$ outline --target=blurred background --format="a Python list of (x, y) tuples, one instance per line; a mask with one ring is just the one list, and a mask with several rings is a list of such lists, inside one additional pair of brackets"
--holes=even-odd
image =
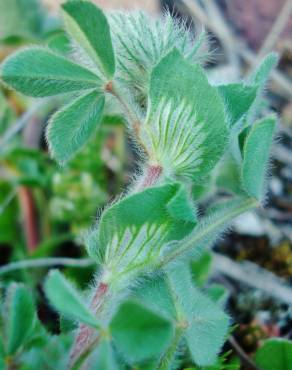
[[(264, 56), (271, 51), (278, 51), (281, 60), (265, 91), (269, 105), (263, 108), (279, 113), (279, 133), (274, 145), (270, 172), (269, 187), (265, 207), (254, 213), (249, 213), (236, 220), (234, 227), (215, 247), (215, 253), (203, 256), (200, 265), (194, 265), (194, 271), (200, 269), (200, 281), (204, 285), (210, 272), (212, 281), (224, 287), (228, 295), (228, 309), (237, 324), (230, 342), (226, 348), (241, 357), (244, 368), (249, 369), (247, 356), (254, 353), (264, 339), (275, 336), (292, 339), (292, 96), (292, 0), (201, 0), (94, 0), (96, 4), (106, 10), (116, 9), (143, 10), (159, 17), (167, 7), (176, 18), (184, 18), (194, 34), (205, 28), (209, 37), (209, 57), (206, 67), (211, 81), (215, 83), (235, 81), (250, 75)], [(98, 135), (65, 168), (60, 168), (49, 156), (44, 135), (44, 129), (48, 118), (60, 105), (59, 99), (33, 100), (0, 88), (0, 283), (1, 289), (11, 280), (22, 281), (36, 288), (39, 293), (38, 304), (40, 318), (52, 330), (58, 330), (54, 321), (54, 314), (44, 301), (41, 284), (47, 269), (13, 270), (6, 269), (7, 264), (28, 259), (55, 257), (86, 257), (82, 242), (82, 235), (93, 223), (103, 206), (124, 190), (129, 182), (134, 170), (134, 153), (126, 137), (123, 121), (120, 117), (106, 115)], [(48, 44), (57, 52), (64, 53), (70, 49), (57, 11), (62, 0), (0, 0), (0, 62), (11, 53), (20, 47), (33, 44)], [(94, 270), (88, 267), (82, 269), (66, 268), (66, 275), (71, 277), (82, 288), (86, 287)]]

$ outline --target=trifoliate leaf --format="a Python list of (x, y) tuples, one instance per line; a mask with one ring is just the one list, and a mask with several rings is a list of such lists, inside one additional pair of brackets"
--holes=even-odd
[(173, 336), (174, 330), (171, 322), (154, 312), (144, 307), (140, 304), (136, 302), (128, 300), (122, 304), (112, 320), (110, 324), (111, 333), (116, 346), (121, 353), (132, 363), (133, 363), (159, 356), (166, 348)]
[(207, 366), (215, 363), (218, 352), (223, 344), (228, 331), (229, 323), (228, 316), (222, 310), (219, 305), (215, 303), (208, 297), (192, 284), (191, 276), (186, 265), (183, 269), (181, 265), (180, 267), (170, 267), (168, 270), (169, 281), (177, 301), (175, 305), (178, 309), (181, 317), (187, 322), (185, 333), (186, 341), (190, 351), (193, 361), (200, 366)]
[(52, 270), (49, 274), (46, 281), (44, 286), (46, 295), (49, 300), (53, 306), (65, 316), (69, 318), (77, 319), (79, 321), (95, 328), (100, 328), (100, 325), (98, 321), (94, 316), (90, 310), (83, 301), (83, 300), (79, 293), (65, 278), (58, 270)]
[(41, 48), (32, 48), (19, 51), (6, 59), (0, 70), (0, 77), (7, 85), (26, 95), (37, 97), (53, 96), (58, 94), (96, 88), (100, 85), (100, 81), (98, 77), (90, 71), (48, 50)]
[(215, 165), (225, 150), (227, 135), (227, 126), (225, 121), (224, 106), (216, 88), (210, 85), (200, 65), (190, 65), (175, 48), (174, 50), (165, 56), (152, 72), (150, 86), (150, 99), (146, 121), (141, 134), (142, 140), (153, 161), (161, 164), (166, 174), (171, 176), (175, 175), (195, 179), (205, 176)]
[(18, 284), (12, 284), (9, 288), (7, 293), (6, 302), (5, 301), (7, 312), (7, 319), (5, 324), (7, 333), (7, 353), (10, 355), (16, 353), (29, 337), (33, 330), (34, 326), (36, 322), (36, 317), (35, 308), (32, 296), (30, 292), (23, 286)]
[[(138, 193), (126, 197), (115, 204), (105, 211), (100, 220), (97, 234), (94, 238), (89, 238), (89, 243), (95, 246), (88, 249), (96, 255), (106, 264), (108, 269), (112, 269), (116, 271), (120, 269), (125, 273), (126, 267), (131, 270), (147, 265), (154, 261), (158, 262), (158, 258), (166, 242), (183, 238), (191, 231), (195, 224), (196, 220), (191, 221), (189, 216), (193, 210), (191, 205), (186, 202), (187, 196), (178, 195), (182, 191), (182, 185), (178, 183), (168, 183), (166, 185), (148, 188)], [(183, 198), (183, 202), (179, 202), (179, 198)], [(141, 204), (144, 206), (141, 211)], [(179, 212), (174, 212), (176, 208)], [(93, 235), (97, 232), (93, 231)]]
[(242, 178), (243, 187), (249, 195), (259, 200), (263, 198), (265, 187), (265, 181), (268, 161), (276, 123), (275, 117), (271, 116), (263, 119), (254, 124), (247, 136), (245, 141), (243, 153)]
[(258, 349), (255, 356), (255, 361), (257, 365), (263, 370), (292, 370), (292, 341), (284, 339), (276, 338), (278, 339), (269, 339), (264, 342), (263, 346)]
[(254, 101), (256, 97), (257, 91), (257, 85), (251, 86), (246, 85), (239, 83), (233, 83), (235, 84), (224, 85), (218, 86), (218, 90), (223, 99), (225, 106), (228, 120), (230, 127), (234, 125), (237, 121), (241, 119), (244, 114), (248, 111)]
[(200, 63), (205, 61), (207, 48), (200, 48), (206, 40), (204, 31), (196, 38), (190, 30), (186, 28), (184, 23), (177, 20), (169, 11), (165, 11), (162, 17), (154, 18), (150, 15), (142, 12), (133, 12), (129, 13), (116, 11), (111, 13), (109, 19), (111, 26), (113, 39), (116, 52), (118, 59), (119, 75), (139, 101), (144, 103), (149, 91), (149, 84), (151, 71), (160, 60), (175, 46), (188, 61)]
[(115, 58), (111, 38), (109, 24), (103, 12), (89, 1), (70, 1), (62, 5), (66, 29), (70, 35), (87, 53), (90, 57), (97, 65), (107, 78), (111, 79), (113, 77), (115, 70)]
[(96, 91), (92, 91), (80, 97), (52, 116), (47, 131), (47, 137), (50, 149), (53, 156), (58, 162), (62, 163), (66, 162), (74, 156), (86, 143), (93, 134), (100, 122), (102, 117), (105, 99), (103, 95)]

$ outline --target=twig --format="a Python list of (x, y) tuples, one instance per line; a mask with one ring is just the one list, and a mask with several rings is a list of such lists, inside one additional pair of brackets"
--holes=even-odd
[(291, 12), (292, 8), (292, 0), (286, 0), (286, 2), (279, 13), (271, 29), (257, 54), (254, 64), (255, 65), (269, 52), (271, 51), (279, 38), (287, 23), (290, 17)]
[(292, 290), (289, 286), (285, 285), (282, 280), (272, 273), (262, 268), (251, 262), (247, 262), (247, 261), (240, 263), (232, 261), (231, 259), (227, 257), (217, 253), (213, 253), (214, 261), (214, 268), (215, 272), (218, 272), (252, 287), (264, 291), (268, 295), (285, 302), (290, 305), (292, 304)]
[(28, 109), (20, 118), (16, 120), (15, 124), (10, 127), (4, 134), (0, 141), (0, 150), (3, 151), (5, 147), (14, 136), (21, 131), (34, 116), (39, 116), (43, 117), (55, 107), (58, 101), (58, 98), (50, 98), (48, 99), (43, 99), (39, 100)]
[(117, 88), (118, 87), (111, 82), (106, 86), (105, 91), (114, 96), (119, 102), (123, 108), (129, 120), (133, 130), (134, 130), (135, 133), (139, 128), (141, 124), (141, 123), (137, 114), (131, 107), (129, 103), (122, 92), (117, 89)]
[(242, 364), (247, 366), (249, 368), (255, 370), (262, 370), (256, 366), (256, 365), (248, 355), (247, 355), (239, 344), (233, 336), (231, 335), (228, 340), (228, 341), (233, 348), (234, 350), (241, 360)]
[(273, 158), (283, 163), (288, 166), (292, 166), (292, 161), (291, 150), (286, 148), (284, 145), (275, 145), (275, 147), (273, 149)]
[(85, 268), (96, 264), (96, 262), (89, 258), (80, 259), (56, 257), (49, 258), (44, 258), (25, 260), (10, 263), (1, 267), (0, 268), (0, 276), (14, 271), (31, 268), (49, 267), (58, 265), (63, 266), (67, 266), (79, 268)]
[(221, 13), (221, 12), (215, 0), (207, 0), (204, 4), (210, 19), (210, 17), (213, 21), (213, 23), (217, 23), (216, 29), (221, 31), (221, 36), (222, 40), (221, 40), (228, 55), (230, 64), (236, 69), (237, 74), (239, 74), (239, 59), (237, 53), (234, 52), (235, 48), (235, 41), (233, 37), (230, 33), (230, 31), (224, 18)]
[[(197, 19), (204, 24), (212, 31), (221, 39), (225, 38), (225, 33), (219, 28), (217, 23), (213, 22), (202, 8), (195, 0), (180, 0), (183, 5), (189, 10), (190, 14), (193, 18)], [(229, 38), (233, 40), (234, 51), (238, 53), (249, 65), (254, 65), (256, 56), (246, 45), (242, 40), (239, 40), (235, 37), (233, 31), (225, 21), (225, 26), (228, 27), (229, 33)], [(272, 80), (274, 81), (281, 90), (280, 93), (286, 97), (291, 98), (292, 94), (292, 85), (290, 81), (280, 72), (278, 70), (274, 70), (271, 75)], [(227, 42), (227, 40), (224, 41)]]
[(15, 123), (15, 124), (8, 129), (4, 134), (0, 142), (0, 147), (2, 151), (4, 147), (18, 132), (20, 132), (30, 120), (39, 110), (40, 109), (47, 104), (47, 100), (42, 100), (35, 103), (37, 104), (32, 105), (30, 109), (25, 112)]
[(182, 4), (188, 9), (191, 14), (191, 16), (197, 19), (203, 24), (207, 26), (210, 30), (217, 34), (220, 38), (224, 37), (222, 30), (210, 20), (206, 13), (198, 3), (197, 1), (191, 0), (181, 0)]

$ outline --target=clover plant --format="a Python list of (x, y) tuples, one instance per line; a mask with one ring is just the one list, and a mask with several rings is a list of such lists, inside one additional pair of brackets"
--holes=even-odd
[[(209, 83), (207, 71), (203, 69), (205, 35), (201, 34), (196, 39), (185, 26), (166, 13), (162, 19), (154, 19), (142, 13), (112, 13), (107, 16), (90, 1), (73, 0), (62, 4), (64, 25), (71, 40), (72, 52), (65, 56), (47, 46), (27, 47), (7, 58), (1, 66), (1, 79), (5, 85), (23, 94), (37, 98), (66, 94), (66, 105), (51, 116), (47, 126), (46, 137), (51, 155), (61, 165), (66, 165), (88, 142), (98, 131), (103, 116), (113, 105), (124, 118), (135, 149), (140, 169), (133, 177), (133, 183), (123, 195), (108, 206), (88, 233), (85, 242), (89, 254), (98, 266), (90, 291), (81, 295), (58, 270), (50, 271), (44, 285), (47, 298), (63, 317), (72, 322), (74, 339), (67, 365), (73, 369), (117, 369), (131, 367), (142, 369), (176, 369), (182, 354), (188, 355), (196, 366), (203, 367), (213, 365), (230, 330), (231, 320), (220, 301), (201, 288), (191, 275), (191, 262), (199, 258), (204, 250), (210, 247), (237, 216), (258, 206), (265, 198), (270, 148), (275, 130), (276, 116), (262, 116), (262, 95), (269, 73), (277, 62), (277, 55), (269, 54), (248, 81), (219, 85)], [(14, 334), (13, 319), (10, 334), (3, 348), (8, 354), (15, 350), (29, 333), (33, 322), (23, 321), (21, 333)], [(204, 211), (199, 211), (198, 205), (211, 190), (220, 189), (225, 196), (217, 202), (205, 202)], [(23, 295), (21, 288), (13, 294)], [(32, 311), (28, 302), (27, 311)], [(15, 305), (20, 298), (15, 297)]]

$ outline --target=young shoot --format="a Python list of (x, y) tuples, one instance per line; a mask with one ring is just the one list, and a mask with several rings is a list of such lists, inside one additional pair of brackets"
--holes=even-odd
[[(65, 95), (66, 104), (49, 119), (46, 135), (51, 155), (59, 164), (64, 165), (86, 146), (92, 136), (97, 135), (105, 113), (115, 104), (127, 123), (127, 129), (139, 152), (140, 173), (125, 195), (109, 205), (88, 234), (86, 245), (89, 254), (96, 262), (98, 270), (90, 293), (82, 296), (60, 272), (51, 270), (43, 287), (51, 304), (75, 326), (73, 343), (67, 365), (71, 369), (121, 369), (126, 367), (165, 370), (174, 368), (179, 354), (188, 354), (196, 366), (213, 366), (230, 329), (230, 320), (220, 300), (216, 300), (201, 289), (191, 276), (190, 263), (200, 257), (203, 250), (209, 248), (237, 216), (258, 206), (265, 196), (270, 151), (276, 124), (276, 116), (262, 117), (261, 107), (262, 93), (270, 72), (277, 62), (277, 56), (271, 54), (265, 59), (251, 79), (230, 84), (218, 85), (211, 84), (201, 62), (204, 58), (204, 34), (194, 38), (183, 22), (179, 23), (167, 13), (159, 20), (142, 13), (130, 13), (112, 12), (109, 16), (89, 1), (73, 0), (64, 3), (61, 8), (66, 31), (71, 40), (72, 52), (64, 56), (47, 46), (29, 47), (15, 53), (2, 63), (0, 73), (2, 82), (8, 87), (26, 95), (38, 98)], [(225, 190), (225, 200), (209, 206), (202, 216), (198, 211), (198, 204), (203, 200), (196, 194), (207, 194), (215, 187)], [(10, 353), (19, 348), (21, 337), (9, 338), (5, 349)], [(25, 326), (22, 336), (27, 336), (32, 325), (32, 318)], [(22, 294), (21, 288), (12, 294)]]

